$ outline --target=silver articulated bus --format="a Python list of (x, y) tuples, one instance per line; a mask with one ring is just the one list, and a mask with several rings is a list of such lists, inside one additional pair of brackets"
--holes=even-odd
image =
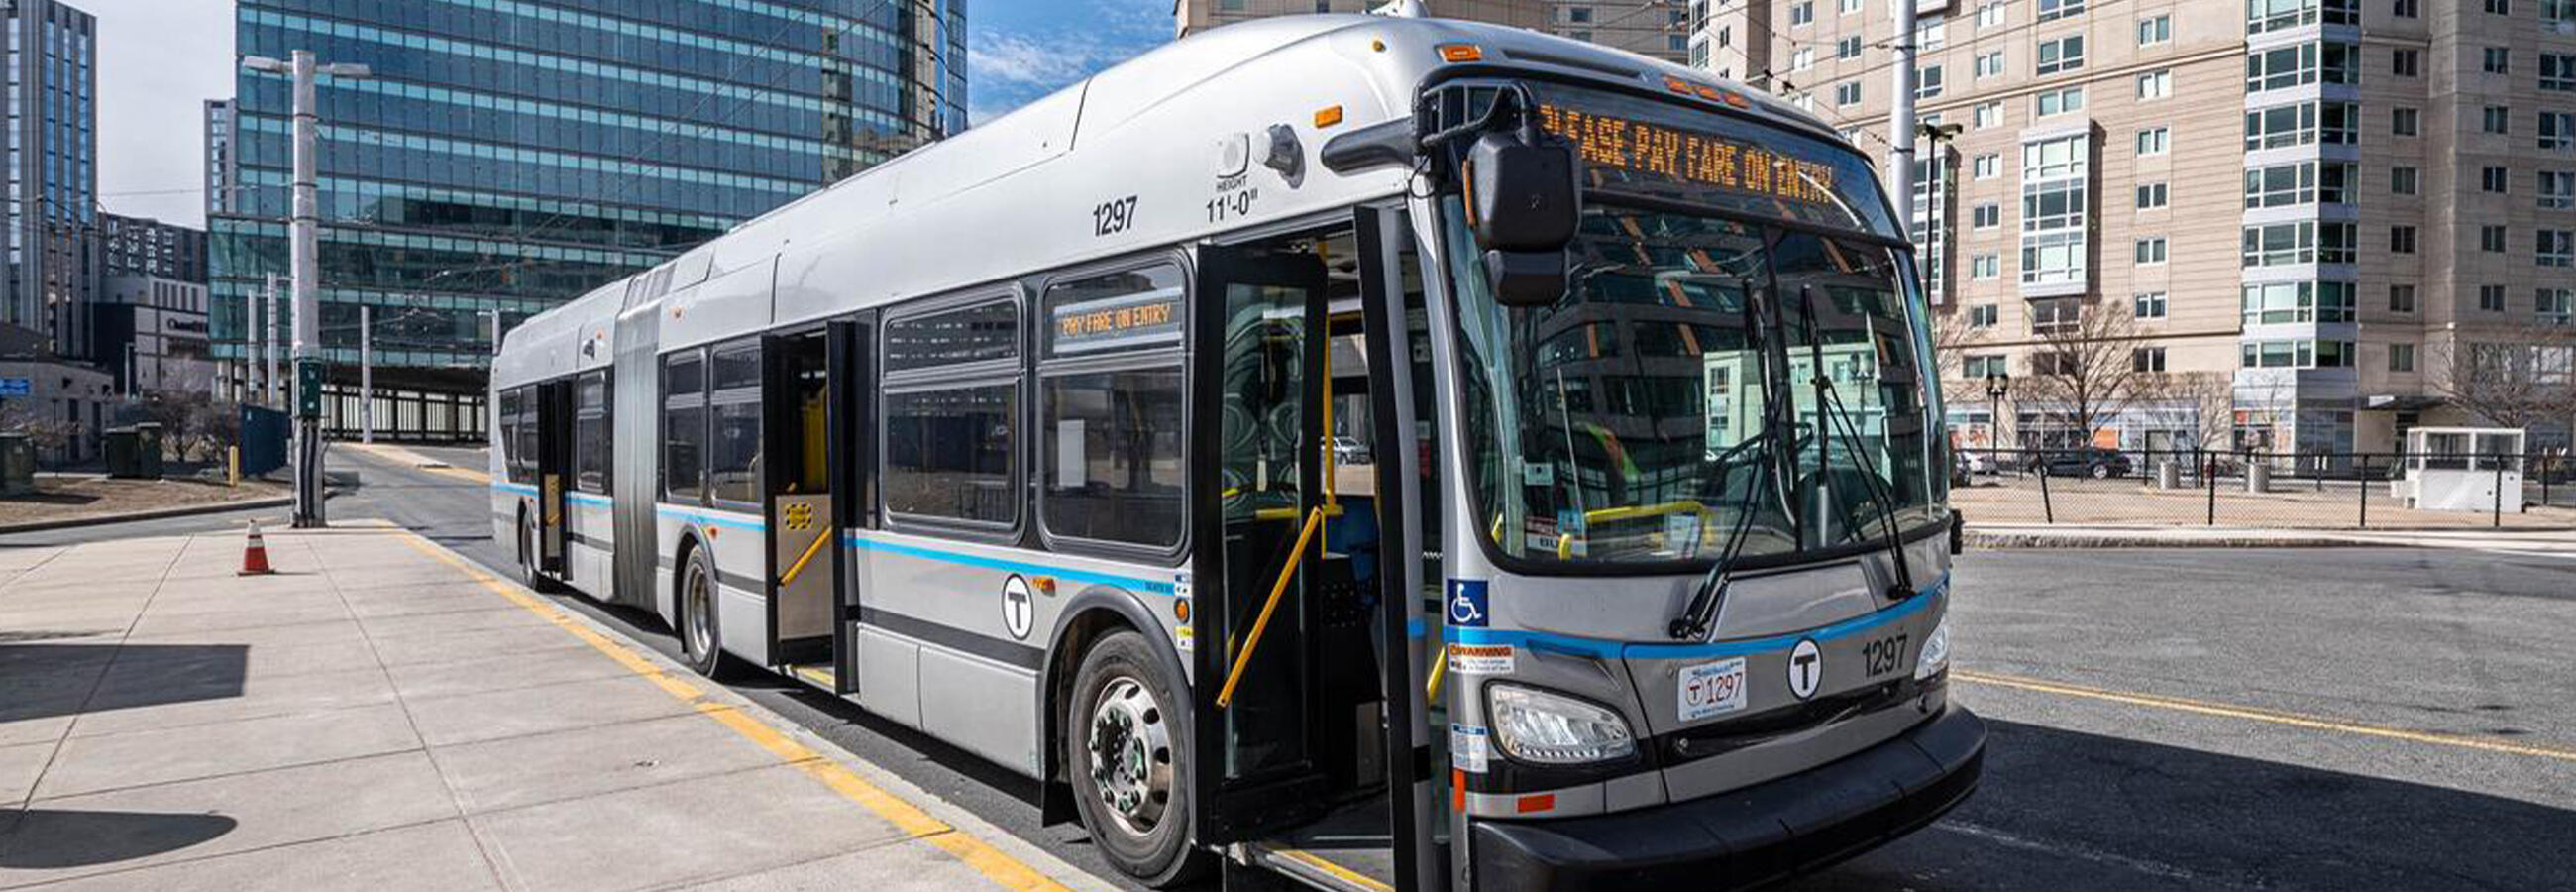
[(1935, 820), (1976, 786), (1986, 731), (1946, 694), (1950, 524), (1936, 379), (1914, 257), (1866, 159), (1815, 118), (1698, 71), (1522, 30), (1426, 19), (1318, 15), (1244, 22), (1192, 36), (810, 196), (510, 331), (493, 371), (495, 532), (516, 546), (530, 582), (658, 613), (699, 671), (768, 670), (799, 679), (1026, 776), (1049, 821), (1082, 821), (1108, 864), (1153, 886), (1222, 871), (1230, 885), (1293, 879), (1333, 890), (1708, 888), (1774, 880), (1854, 855)]

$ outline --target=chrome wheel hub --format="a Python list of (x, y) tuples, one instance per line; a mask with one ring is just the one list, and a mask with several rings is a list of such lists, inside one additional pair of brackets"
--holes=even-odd
[(1166, 714), (1148, 688), (1134, 678), (1121, 676), (1111, 681), (1100, 695), (1092, 715), (1086, 746), (1093, 789), (1108, 813), (1130, 833), (1141, 836), (1151, 832), (1161, 822), (1170, 800), (1172, 783), (1172, 754)]
[(701, 656), (711, 653), (714, 647), (711, 619), (709, 615), (712, 607), (706, 575), (693, 566), (683, 590), (686, 603), (686, 631), (690, 653)]

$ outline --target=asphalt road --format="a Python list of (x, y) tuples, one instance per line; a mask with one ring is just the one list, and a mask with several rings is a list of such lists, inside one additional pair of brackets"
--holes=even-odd
[[(1992, 731), (1984, 783), (1975, 797), (1934, 827), (1795, 885), (1796, 890), (2453, 889), (2576, 889), (2576, 670), (2566, 656), (2576, 635), (2576, 559), (2457, 550), (2297, 549), (2212, 551), (2115, 550), (1970, 553), (1957, 566), (1953, 627), (1957, 698), (1987, 717)], [(1039, 827), (1023, 783), (1000, 769), (782, 679), (736, 683), (742, 694), (1077, 864), (1094, 863), (1076, 826)], [(335, 517), (390, 517), (498, 569), (515, 559), (490, 539), (487, 489), (466, 479), (385, 465), (343, 450), (332, 460), (361, 470), (361, 484), (331, 502)], [(0, 545), (235, 527), (239, 516), (214, 516), (0, 538)], [(643, 644), (672, 654), (677, 646), (654, 617), (566, 597), (561, 603), (626, 628)], [(477, 469), (479, 451), (420, 450)]]

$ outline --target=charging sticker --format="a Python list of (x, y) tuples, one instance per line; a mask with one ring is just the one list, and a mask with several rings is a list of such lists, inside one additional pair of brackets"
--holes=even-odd
[(1482, 773), (1487, 772), (1490, 759), (1490, 746), (1488, 729), (1484, 727), (1452, 724), (1450, 731), (1450, 746), (1454, 768), (1465, 772)]
[(1448, 645), (1450, 671), (1458, 673), (1491, 674), (1507, 674), (1513, 672), (1515, 667), (1514, 647), (1507, 645), (1474, 645), (1455, 643)]

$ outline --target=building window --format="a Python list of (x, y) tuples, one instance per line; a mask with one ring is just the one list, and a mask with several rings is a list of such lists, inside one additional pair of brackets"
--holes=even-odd
[(2537, 174), (2538, 207), (2545, 210), (2564, 210), (2576, 208), (2576, 172), (2566, 171), (2542, 171)]
[(2509, 133), (2509, 106), (2489, 106), (2483, 107), (2482, 124), (2483, 133), (2503, 135)]
[(2576, 264), (2576, 230), (2559, 229), (2555, 230), (2544, 229), (2536, 231), (2535, 263), (2540, 266), (2565, 268)]
[(2535, 310), (2541, 323), (2566, 327), (2576, 320), (2576, 297), (2576, 289), (2564, 288), (2541, 288), (2535, 292)]
[(2137, 319), (2161, 319), (2167, 315), (2168, 293), (2159, 291), (2133, 294), (2133, 314)]
[(2168, 205), (2168, 183), (2158, 182), (2136, 187), (2136, 208), (2142, 210), (2162, 209)]
[(2162, 347), (2133, 347), (2133, 371), (2145, 373), (2159, 373), (2166, 370), (2166, 349)]
[(2244, 207), (2248, 209), (2300, 205), (2315, 203), (2342, 204), (2351, 202), (2349, 185), (2353, 180), (2355, 166), (2349, 163), (2304, 161), (2248, 169), (2244, 176)]
[(2138, 239), (2134, 241), (2134, 254), (2135, 262), (2142, 265), (2151, 265), (2162, 264), (2166, 261), (2167, 247), (2167, 239), (2161, 236)]
[(2504, 47), (2484, 47), (2482, 55), (2482, 72), (2489, 74), (2502, 75), (2509, 74), (2509, 49)]
[(1836, 58), (1844, 60), (1856, 59), (1861, 56), (1863, 47), (1861, 38), (1856, 34), (1839, 39), (1836, 45)]
[(2420, 121), (2418, 108), (2392, 108), (2391, 117), (2391, 133), (2400, 136), (2417, 136), (2420, 131)]
[(2481, 169), (2481, 188), (2484, 193), (2503, 194), (2508, 191), (2509, 169), (2501, 166), (2486, 166)]
[(1793, 4), (1789, 7), (1789, 24), (1794, 27), (1813, 23), (1814, 17), (1814, 5), (1812, 0), (1803, 0)]
[(2261, 267), (2318, 263), (2331, 264), (2354, 263), (2355, 225), (2351, 223), (2297, 221), (2243, 227), (2242, 233), (2241, 260), (2244, 267)]
[(2395, 225), (2389, 229), (2389, 251), (2398, 254), (2416, 254), (2417, 238), (2417, 228), (2411, 225)]
[(1999, 205), (1992, 203), (1975, 205), (1971, 210), (1972, 220), (1972, 228), (1979, 229), (1985, 229), (1997, 227), (2000, 223), (2000, 212)]
[(2357, 44), (2334, 42), (2307, 42), (2249, 53), (2246, 58), (2246, 89), (2250, 92), (2284, 89), (2320, 82), (2342, 84), (2356, 83), (2359, 52)]
[(2084, 90), (2080, 86), (2042, 92), (2034, 96), (2034, 117), (2043, 117), (2079, 111), (2084, 108)]
[(1972, 279), (1981, 280), (1992, 280), (2000, 277), (2000, 255), (1989, 253), (1976, 255), (1971, 258)]
[(2392, 16), (2399, 18), (2416, 18), (2420, 16), (2418, 0), (2391, 0)]
[(2020, 281), (2025, 285), (2079, 284), (2086, 281), (2085, 244), (2087, 197), (2089, 186), (2089, 137), (2080, 134), (2028, 143), (2023, 145), (2021, 270)]
[(2412, 78), (2420, 76), (2420, 49), (2401, 48), (2391, 50), (2391, 74), (2398, 77)]
[(1984, 180), (1997, 178), (2000, 174), (2000, 155), (1996, 153), (1986, 153), (1975, 156), (1972, 162), (1972, 171), (1975, 179)]
[(1973, 74), (1975, 78), (1982, 79), (2003, 75), (2005, 60), (2004, 51), (1996, 50), (1976, 55), (1974, 62)]
[(2244, 149), (2248, 151), (2322, 142), (2329, 144), (2354, 144), (2358, 142), (2355, 126), (2358, 116), (2357, 104), (2341, 102), (2300, 102), (2249, 111), (2245, 115), (2246, 131)]
[(2484, 0), (2485, 11), (2489, 14), (2496, 15), (2510, 15), (2510, 0)]
[(1792, 71), (1805, 71), (1812, 67), (1815, 61), (1815, 50), (1811, 47), (1799, 47), (1793, 51), (1790, 62)]
[(2480, 225), (2479, 230), (2480, 250), (2490, 253), (2504, 253), (2508, 237), (2506, 225)]
[(2565, 29), (2576, 22), (2576, 0), (2540, 0), (2541, 8), (2541, 19), (2545, 26), (2560, 33), (2567, 33)]
[(2156, 100), (2169, 97), (2172, 87), (2170, 71), (2160, 70), (2142, 74), (2136, 76), (2136, 95), (2139, 100)]
[(1985, 129), (2001, 125), (2003, 121), (2003, 104), (1999, 101), (1992, 101), (1978, 104), (1972, 108), (1972, 126), (1976, 129)]
[(2417, 293), (2416, 286), (2409, 284), (2393, 284), (2388, 287), (2388, 308), (2391, 313), (2410, 314), (2415, 313), (2417, 306)]
[(1969, 379), (1980, 379), (2003, 376), (2008, 374), (2007, 356), (1999, 354), (1969, 354), (1962, 357), (1963, 376)]
[(2081, 14), (2085, 7), (2085, 0), (2039, 0), (2038, 11), (2036, 17), (2036, 21), (2046, 21)]
[(2170, 128), (2162, 126), (2139, 131), (2136, 135), (2136, 154), (2141, 156), (2160, 155), (2169, 150)]
[(1936, 65), (1918, 69), (1916, 87), (1918, 100), (1939, 97), (1944, 91), (1944, 68)]
[(1999, 0), (1980, 5), (1976, 11), (1976, 27), (1983, 28), (1999, 26), (2005, 23), (2008, 0)]
[(2244, 326), (2349, 322), (2355, 319), (2355, 284), (2346, 282), (2278, 282), (2241, 286), (2241, 321)]
[[(2546, 91), (2576, 91), (2576, 53), (2541, 53), (2539, 57), (2539, 89)], [(2571, 5), (2576, 5), (2576, 0), (2571, 0)]]
[(1857, 81), (1839, 83), (1835, 85), (1835, 101), (1838, 106), (1849, 106), (1858, 104), (1862, 97), (1861, 86)]
[(1863, 8), (1863, 0), (1838, 0), (1837, 7), (1837, 15), (1851, 15), (1860, 12)]
[(2136, 24), (2136, 33), (2137, 45), (2143, 47), (2168, 43), (2171, 39), (2171, 15), (2157, 15), (2152, 17), (2138, 20)]
[(2411, 166), (2399, 166), (2391, 169), (2391, 193), (2395, 195), (2417, 195), (2419, 190), (2419, 169)]
[(2357, 354), (2355, 342), (2336, 340), (2266, 340), (2243, 342), (2241, 346), (2241, 364), (2249, 368), (2327, 368), (2352, 367)]
[(2036, 75), (2046, 75), (2082, 69), (2084, 58), (2083, 35), (2077, 34), (2040, 42), (2037, 47)]
[(2028, 305), (2031, 311), (2031, 328), (2034, 333), (2045, 334), (2075, 330), (2080, 323), (2081, 303), (2078, 298), (2054, 298), (2030, 301)]
[(1982, 304), (1968, 307), (1967, 324), (1970, 329), (1991, 329), (1999, 322), (1999, 308), (1992, 304)]
[(2538, 121), (2538, 148), (2547, 151), (2567, 152), (2576, 149), (2576, 113), (2566, 112), (2541, 112)]
[(2247, 4), (2248, 17), (2247, 32), (2252, 34), (2297, 27), (2322, 21), (2328, 24), (2359, 24), (2357, 0), (2250, 0)]
[(2505, 311), (2505, 287), (2501, 285), (2481, 285), (2478, 292), (2478, 307), (2479, 311), (2500, 313)]
[(2411, 344), (2389, 344), (2387, 371), (2393, 372), (2414, 372), (2415, 346)]

